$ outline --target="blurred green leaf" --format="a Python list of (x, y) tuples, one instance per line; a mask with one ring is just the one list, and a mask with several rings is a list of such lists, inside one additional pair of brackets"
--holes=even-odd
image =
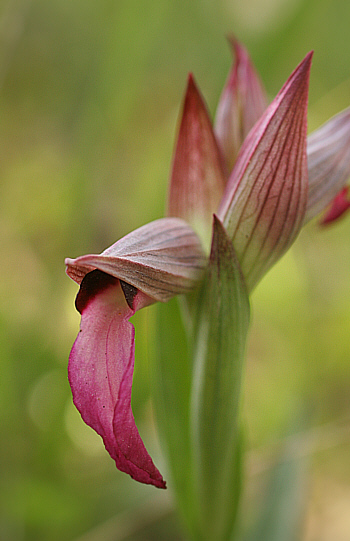
[(273, 465), (267, 476), (267, 480), (261, 496), (257, 522), (246, 541), (299, 541), (302, 537), (302, 522), (305, 516), (306, 491), (308, 479), (310, 440), (304, 430), (309, 424), (310, 411), (300, 408), (299, 402), (294, 400), (290, 404), (289, 425), (287, 434)]
[(190, 392), (192, 376), (192, 362), (190, 354), (190, 345), (181, 314), (181, 308), (176, 298), (165, 304), (158, 303), (157, 307), (156, 343), (157, 357), (152, 370), (153, 380), (153, 394), (161, 437), (163, 441), (167, 456), (174, 487), (178, 497), (178, 505), (190, 531), (194, 532), (193, 514), (194, 498), (192, 482), (191, 459), (191, 452), (189, 430)]
[(247, 541), (299, 541), (301, 537), (301, 527), (305, 512), (305, 493), (307, 474), (307, 461), (305, 457), (295, 456), (292, 455), (292, 447), (287, 444), (281, 456), (274, 467), (271, 473), (269, 483), (263, 497), (263, 506), (261, 515), (253, 532), (247, 539)]

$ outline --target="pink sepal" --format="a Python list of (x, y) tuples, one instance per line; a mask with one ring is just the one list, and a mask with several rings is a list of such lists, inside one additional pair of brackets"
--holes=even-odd
[(210, 226), (213, 213), (217, 210), (224, 188), (226, 179), (223, 168), (223, 160), (219, 150), (205, 103), (199, 92), (191, 74), (188, 80), (188, 85), (184, 101), (182, 117), (173, 160), (168, 203), (168, 215), (184, 219), (204, 238), (210, 235)]
[(250, 289), (282, 255), (294, 241), (302, 225), (306, 208), (308, 185), (306, 145), (308, 85), (312, 53), (309, 53), (289, 78), (277, 96), (251, 131), (244, 142), (229, 180), (219, 210), (218, 215), (232, 239), (246, 280)]
[(266, 95), (263, 86), (246, 50), (233, 36), (229, 38), (235, 57), (235, 61), (221, 95), (217, 109), (215, 121), (215, 133), (226, 162), (229, 171), (231, 171), (235, 162), (240, 148), (243, 142), (250, 130), (260, 118), (268, 105)]

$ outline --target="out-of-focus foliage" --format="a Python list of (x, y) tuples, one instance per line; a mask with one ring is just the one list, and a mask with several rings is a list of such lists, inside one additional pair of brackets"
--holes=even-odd
[[(130, 521), (138, 532), (132, 539), (180, 539), (177, 522), (157, 501), (143, 514), (137, 510), (152, 498), (165, 499), (150, 487), (141, 486), (116, 470), (98, 438), (82, 423), (72, 404), (66, 376), (67, 357), (80, 323), (73, 304), (76, 287), (64, 274), (63, 257), (98, 252), (135, 227), (162, 216), (177, 116), (188, 70), (193, 71), (213, 113), (232, 59), (224, 36), (232, 31), (247, 45), (272, 97), (309, 49), (315, 49), (310, 96), (310, 129), (350, 104), (350, 4), (341, 0), (215, 0), (49, 0), (2, 0), (0, 4), (0, 222), (1, 226), (0, 305), (0, 538), (6, 541), (74, 541), (90, 530), (84, 541), (119, 539)], [(314, 424), (330, 423), (315, 440), (304, 539), (349, 539), (350, 466), (346, 424), (350, 417), (350, 218), (323, 231), (311, 223), (294, 248), (258, 287), (253, 299), (254, 324), (251, 330), (245, 393), (248, 443), (253, 447), (267, 445), (283, 436), (288, 416), (295, 404), (306, 403), (313, 411)], [(135, 316), (138, 340), (133, 405), (139, 428), (156, 463), (164, 470), (152, 419), (149, 390), (148, 361), (153, 352), (153, 308)], [(247, 499), (259, 489), (252, 463)], [(113, 521), (117, 513), (127, 513), (128, 520)], [(159, 521), (159, 509), (164, 509), (164, 518)]]

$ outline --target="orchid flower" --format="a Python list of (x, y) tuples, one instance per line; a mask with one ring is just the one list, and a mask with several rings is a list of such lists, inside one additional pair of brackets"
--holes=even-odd
[[(242, 275), (242, 286), (250, 292), (271, 266), (281, 257), (294, 241), (304, 223), (327, 206), (344, 185), (350, 173), (350, 111), (342, 112), (307, 140), (307, 108), (309, 75), (312, 53), (308, 54), (294, 71), (271, 104), (267, 105), (264, 91), (247, 53), (235, 40), (236, 61), (219, 103), (214, 132), (207, 108), (191, 75), (189, 79), (172, 167), (167, 218), (157, 220), (136, 230), (114, 244), (99, 255), (88, 255), (66, 260), (67, 274), (80, 285), (75, 307), (81, 314), (81, 327), (69, 358), (69, 378), (74, 402), (84, 421), (102, 437), (106, 448), (120, 470), (141, 482), (165, 489), (165, 482), (146, 450), (136, 427), (131, 408), (131, 391), (134, 363), (134, 329), (129, 320), (136, 311), (157, 301), (165, 302), (174, 296), (191, 292), (202, 283), (209, 265), (221, 258), (228, 278), (231, 272), (225, 261), (231, 259)], [(213, 216), (215, 214), (211, 255), (208, 259), (209, 244), (212, 233)]]

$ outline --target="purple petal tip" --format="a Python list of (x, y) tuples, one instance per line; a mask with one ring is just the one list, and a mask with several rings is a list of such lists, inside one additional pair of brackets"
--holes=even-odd
[(345, 213), (349, 211), (350, 207), (350, 201), (349, 197), (350, 193), (350, 189), (348, 185), (342, 189), (334, 199), (330, 206), (330, 207), (324, 216), (319, 225), (325, 226), (330, 224), (336, 221), (342, 217)]

